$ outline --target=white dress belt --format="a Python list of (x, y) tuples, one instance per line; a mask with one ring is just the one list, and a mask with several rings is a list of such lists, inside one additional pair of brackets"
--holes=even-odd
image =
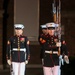
[(58, 51), (45, 51), (45, 53), (54, 54), (58, 54)]
[[(23, 51), (26, 52), (26, 48), (20, 48), (19, 51)], [(18, 51), (18, 48), (14, 48), (11, 50), (15, 51)]]

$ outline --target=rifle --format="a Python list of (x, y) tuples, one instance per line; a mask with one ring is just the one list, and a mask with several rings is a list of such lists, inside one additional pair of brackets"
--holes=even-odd
[[(54, 22), (56, 25), (56, 34), (54, 35), (58, 35), (58, 42), (61, 42), (61, 0), (54, 0), (53, 5), (52, 3), (53, 12)], [(65, 60), (64, 61), (68, 64), (69, 64), (69, 60), (68, 57), (63, 59)], [(59, 46), (58, 53), (59, 51), (59, 56), (61, 51), (61, 46)], [(57, 28), (57, 26), (58, 26), (58, 27)]]
[[(55, 19), (53, 19), (55, 24), (56, 24), (55, 30), (56, 30), (55, 36), (56, 35), (58, 35), (58, 42), (61, 42), (61, 10), (60, 12), (61, 8), (61, 1), (59, 0), (54, 0), (52, 4), (53, 13), (53, 17)], [(59, 56), (60, 54), (61, 49), (60, 48), (62, 47), (59, 47)]]

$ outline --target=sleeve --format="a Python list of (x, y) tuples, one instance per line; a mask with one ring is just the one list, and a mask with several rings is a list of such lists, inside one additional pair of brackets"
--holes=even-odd
[(26, 60), (29, 60), (30, 58), (30, 51), (29, 47), (30, 43), (27, 37), (26, 38)]
[(61, 38), (61, 54), (64, 55), (68, 55), (68, 50), (67, 46), (64, 35), (62, 35)]
[(10, 38), (7, 42), (7, 46), (6, 57), (8, 59), (10, 59), (11, 55), (10, 50), (11, 52), (11, 42)]
[(66, 44), (62, 44), (61, 49), (61, 54), (64, 55), (68, 55), (68, 51), (67, 46)]
[(46, 41), (45, 40), (43, 37), (43, 34), (41, 34), (40, 36), (39, 34), (38, 41), (40, 45), (41, 50), (40, 51), (40, 58), (42, 59), (44, 56), (44, 45)]
[(41, 34), (38, 38), (38, 40), (41, 46), (42, 45), (45, 43), (46, 43), (46, 36), (43, 34)]

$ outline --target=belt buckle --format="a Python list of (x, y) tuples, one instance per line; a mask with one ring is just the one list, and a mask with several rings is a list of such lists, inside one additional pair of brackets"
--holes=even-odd
[(20, 51), (20, 48), (18, 48), (18, 51)]
[(50, 51), (50, 54), (52, 54), (52, 51)]

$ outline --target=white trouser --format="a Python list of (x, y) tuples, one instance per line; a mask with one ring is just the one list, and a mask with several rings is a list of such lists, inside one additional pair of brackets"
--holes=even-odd
[(56, 66), (52, 67), (43, 67), (44, 75), (58, 75), (59, 70), (59, 66)]
[(61, 69), (61, 64), (64, 65), (64, 61), (62, 57), (62, 55), (60, 55), (59, 58), (59, 67), (60, 65), (59, 70), (59, 74), (57, 75), (61, 75), (61, 70), (60, 67)]
[(20, 63), (12, 62), (12, 66), (13, 74), (11, 75), (25, 75), (25, 66), (26, 68), (25, 62)]
[(57, 75), (61, 75), (61, 68), (59, 66), (59, 74)]

